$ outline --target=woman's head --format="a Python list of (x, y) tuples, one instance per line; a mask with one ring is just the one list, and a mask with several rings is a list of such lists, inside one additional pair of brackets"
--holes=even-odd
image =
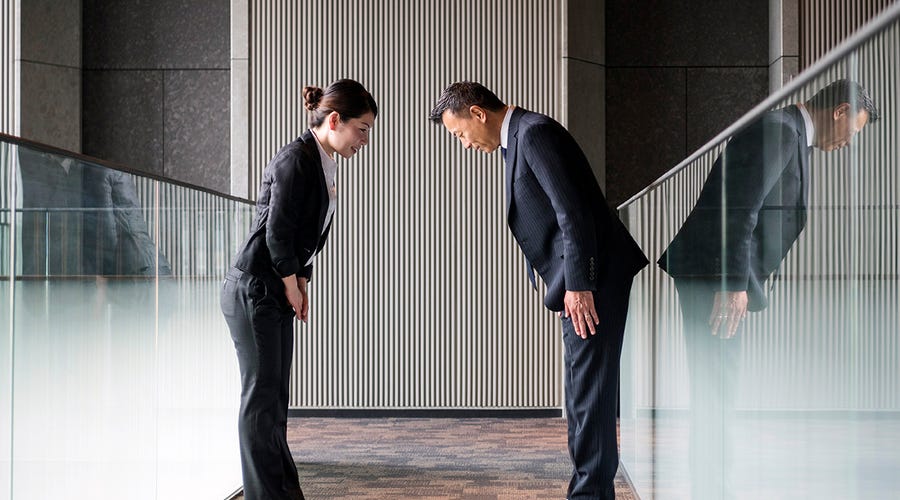
[(309, 112), (309, 126), (316, 130), (318, 138), (328, 153), (336, 152), (347, 159), (368, 143), (369, 130), (373, 125), (378, 113), (377, 104), (369, 92), (358, 82), (348, 79), (342, 79), (333, 83), (324, 90), (318, 87), (310, 86), (304, 87), (303, 92), (306, 108)]

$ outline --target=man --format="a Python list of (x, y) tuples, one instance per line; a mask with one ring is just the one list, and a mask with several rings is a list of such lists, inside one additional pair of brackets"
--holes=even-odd
[(691, 458), (693, 499), (720, 498), (729, 491), (728, 476), (731, 443), (728, 424), (733, 403), (740, 344), (734, 339), (747, 312), (764, 310), (768, 305), (764, 283), (777, 268), (805, 226), (809, 173), (809, 158), (813, 146), (828, 152), (848, 146), (853, 138), (867, 123), (876, 121), (880, 114), (865, 89), (854, 81), (838, 80), (822, 89), (807, 101), (769, 112), (734, 135), (714, 164), (693, 210), (658, 262), (661, 268), (674, 278), (683, 315), (691, 386)]
[(616, 434), (616, 411), (619, 362), (632, 277), (649, 262), (619, 220), (609, 211), (603, 194), (580, 147), (561, 125), (549, 117), (505, 104), (490, 90), (475, 82), (459, 82), (446, 88), (429, 116), (432, 121), (442, 125), (468, 149), (475, 148), (487, 154), (501, 148), (506, 164), (506, 203), (508, 224), (528, 262), (528, 274), (534, 286), (533, 267), (548, 286), (544, 304), (550, 310), (560, 312), (565, 350), (565, 381), (569, 452), (575, 469), (567, 491), (570, 499), (611, 499), (615, 496), (613, 481), (618, 465)]

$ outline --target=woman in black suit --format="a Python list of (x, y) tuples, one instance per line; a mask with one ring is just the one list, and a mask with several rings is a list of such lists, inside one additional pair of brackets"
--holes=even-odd
[(339, 80), (324, 90), (317, 87), (305, 87), (303, 91), (309, 116), (310, 129), (278, 152), (265, 168), (259, 192), (256, 212), (249, 235), (236, 256), (233, 267), (227, 272), (221, 295), (221, 306), (235, 345), (241, 373), (242, 391), (239, 418), (239, 434), (245, 499), (249, 500), (270, 499), (303, 499), (296, 468), (287, 445), (286, 434), (289, 384), (293, 345), (294, 317), (307, 322), (309, 307), (307, 285), (311, 277), (314, 259), (324, 246), (330, 227), (336, 203), (335, 174), (337, 168), (335, 154), (348, 159), (368, 144), (369, 132), (378, 113), (376, 102), (362, 85), (352, 80)]

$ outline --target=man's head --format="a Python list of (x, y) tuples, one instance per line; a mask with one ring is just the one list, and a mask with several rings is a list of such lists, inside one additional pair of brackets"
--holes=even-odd
[(431, 112), (429, 119), (436, 124), (443, 124), (448, 131), (456, 137), (466, 149), (473, 147), (485, 153), (494, 152), (500, 145), (500, 134), (506, 106), (494, 93), (479, 83), (471, 82), (459, 82), (451, 85), (444, 90)]
[(806, 101), (805, 106), (809, 111), (815, 127), (815, 141), (814, 146), (825, 151), (832, 151), (849, 145), (852, 139), (868, 123), (876, 122), (879, 118), (879, 112), (868, 93), (859, 83), (845, 79), (841, 79), (834, 82), (818, 91), (813, 97)]

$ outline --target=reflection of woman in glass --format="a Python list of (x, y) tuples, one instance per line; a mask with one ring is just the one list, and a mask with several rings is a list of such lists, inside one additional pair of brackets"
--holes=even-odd
[(303, 499), (298, 477), (286, 440), (286, 430), (290, 367), (292, 358), (294, 317), (307, 322), (309, 307), (307, 288), (315, 256), (323, 247), (330, 228), (336, 202), (335, 176), (337, 167), (334, 156), (351, 157), (368, 144), (369, 132), (378, 113), (376, 102), (363, 86), (353, 80), (339, 80), (324, 90), (307, 86), (303, 90), (311, 128), (278, 152), (265, 168), (258, 196), (256, 212), (249, 235), (236, 256), (233, 268), (227, 272), (221, 296), (221, 305), (237, 351), (242, 381), (239, 433), (245, 498), (249, 500), (266, 499)]

